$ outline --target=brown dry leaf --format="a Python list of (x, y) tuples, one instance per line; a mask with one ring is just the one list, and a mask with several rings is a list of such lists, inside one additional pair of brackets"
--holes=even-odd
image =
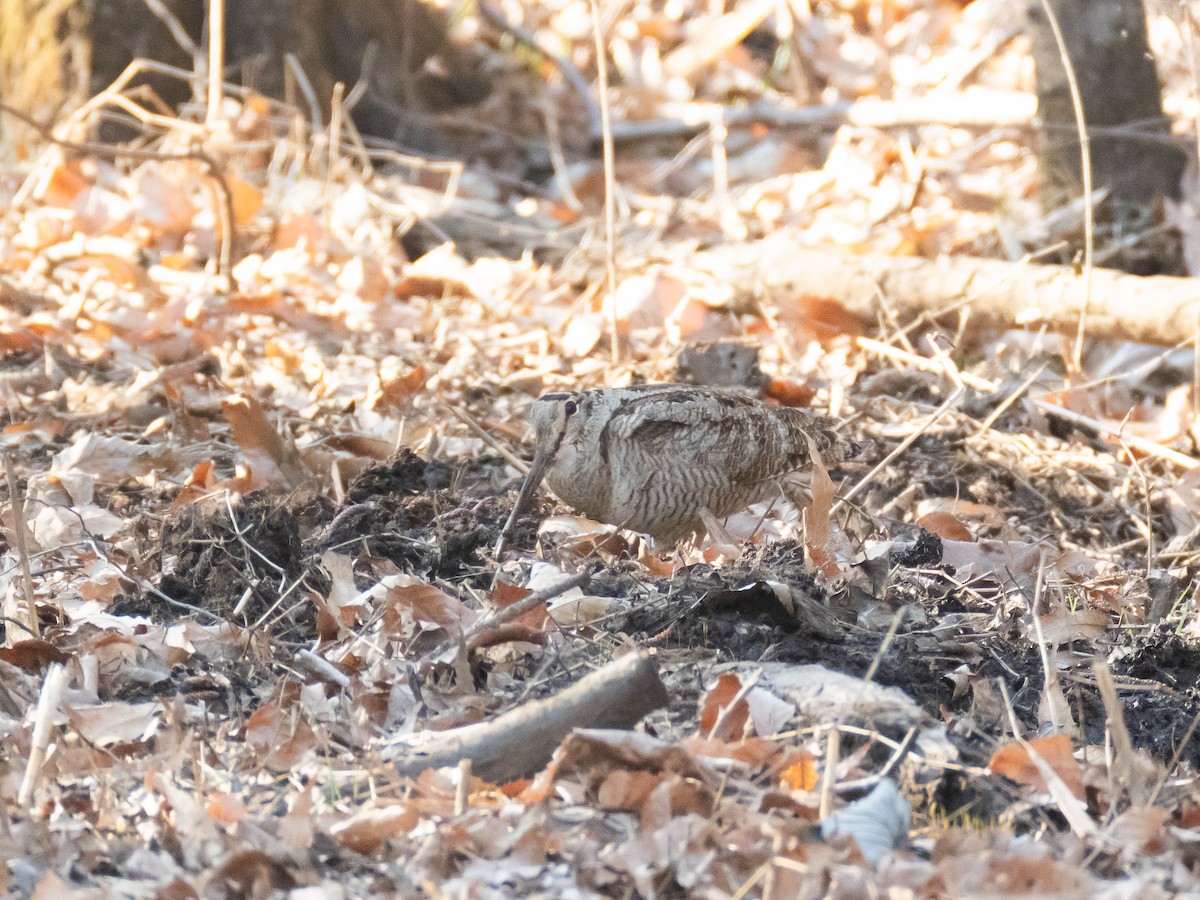
[(1042, 557), (1042, 548), (1036, 543), (1024, 541), (987, 539), (970, 542), (943, 539), (943, 562), (954, 567), (957, 576), (964, 579), (1001, 574), (1006, 578), (1016, 575), (1030, 575), (1036, 572)]
[(97, 561), (95, 565), (86, 567), (88, 580), (78, 586), (79, 596), (85, 600), (97, 601), (106, 606), (119, 593), (128, 586), (128, 582), (123, 582), (122, 576), (108, 565)]
[(597, 801), (601, 808), (632, 811), (641, 810), (649, 795), (663, 782), (664, 778), (662, 774), (643, 771), (632, 771), (620, 769), (610, 773), (602, 779), (597, 794)]
[(391, 294), (391, 283), (380, 263), (371, 257), (356, 256), (343, 266), (337, 277), (337, 284), (341, 290), (362, 300), (377, 303), (386, 300)]
[(296, 879), (283, 864), (261, 850), (244, 850), (231, 854), (214, 872), (215, 877), (225, 882), (227, 894), (237, 896), (266, 896), (274, 891), (289, 891), (296, 886)]
[(839, 578), (845, 573), (833, 545), (833, 529), (830, 516), (835, 493), (835, 488), (821, 459), (819, 451), (813, 439), (808, 437), (809, 448), (812, 465), (811, 486), (811, 502), (806, 513), (806, 547), (818, 571), (827, 578)]
[[(534, 592), (530, 589), (507, 581), (503, 579), (498, 579), (492, 591), (491, 598), (493, 604), (499, 609), (506, 608)], [(539, 614), (533, 617), (527, 624), (540, 626), (546, 617), (546, 610), (544, 604)]]
[(1124, 853), (1133, 854), (1140, 853), (1159, 854), (1165, 850), (1166, 826), (1171, 814), (1162, 807), (1139, 806), (1130, 808), (1121, 813), (1101, 833), (1115, 845), (1120, 847)]
[(381, 849), (387, 840), (407, 834), (420, 822), (421, 816), (413, 806), (408, 804), (398, 804), (372, 808), (363, 808), (329, 828), (329, 834), (337, 844), (363, 855), (371, 855)]
[(303, 716), (299, 715), (299, 707), (295, 706), (288, 710), (275, 703), (267, 703), (257, 708), (246, 721), (245, 732), (245, 741), (262, 755), (262, 764), (275, 771), (285, 772), (295, 766), (306, 752), (316, 747), (318, 743), (315, 734)]
[(12, 646), (0, 647), (0, 660), (30, 672), (40, 672), (52, 663), (66, 664), (72, 657), (47, 641), (36, 639), (15, 642)]
[(324, 441), (324, 446), (330, 449), (339, 451), (367, 461), (381, 461), (390, 459), (395, 451), (394, 442), (374, 438), (367, 435), (352, 433), (341, 433), (332, 436)]
[[(930, 497), (917, 503), (916, 512), (918, 519), (934, 513), (948, 513), (961, 522), (965, 519), (972, 520), (980, 520), (990, 528), (998, 530), (1003, 529), (1007, 523), (1004, 512), (994, 505), (978, 503), (959, 497)], [(957, 540), (977, 540), (973, 532), (971, 538), (949, 538)]]
[(45, 205), (66, 208), (71, 208), (75, 200), (83, 191), (91, 187), (91, 182), (80, 172), (80, 162), (77, 160), (65, 163), (58, 163), (48, 169), (35, 189), (35, 194)]
[(821, 774), (817, 764), (817, 758), (812, 754), (805, 752), (798, 752), (788, 757), (787, 764), (779, 776), (782, 786), (790, 790), (811, 791), (815, 789), (820, 782)]
[(386, 633), (398, 636), (407, 641), (426, 633), (435, 632), (439, 635), (463, 635), (476, 620), (476, 615), (459, 600), (432, 585), (406, 575), (385, 576), (370, 592), (380, 612), (382, 627)]
[(232, 201), (235, 223), (240, 226), (246, 224), (259, 212), (263, 205), (263, 195), (260, 189), (240, 177), (229, 175), (226, 180), (232, 196)]
[(328, 246), (328, 236), (326, 230), (312, 213), (305, 211), (297, 211), (285, 214), (281, 217), (272, 235), (272, 248), (277, 251), (303, 248), (311, 252), (313, 248)]
[(1090, 875), (1075, 862), (1054, 859), (1045, 845), (1000, 849), (979, 853), (966, 853), (942, 858), (937, 862), (935, 881), (939, 895), (952, 897), (985, 896), (1032, 897), (1053, 897), (1062, 900), (1086, 900), (1097, 895), (1097, 886)]
[(398, 300), (403, 300), (419, 297), (467, 297), (471, 296), (466, 286), (460, 282), (441, 278), (432, 275), (414, 274), (405, 274), (395, 286), (394, 292)]
[(564, 515), (554, 515), (543, 520), (538, 529), (539, 536), (549, 534), (555, 536), (558, 548), (581, 559), (590, 559), (598, 556), (602, 559), (618, 558), (630, 554), (630, 541), (611, 527), (585, 516)]
[(114, 254), (93, 253), (77, 256), (59, 265), (58, 270), (63, 273), (67, 272), (88, 273), (103, 272), (106, 278), (115, 284), (128, 289), (136, 289), (152, 295), (157, 293), (157, 286), (149, 280), (142, 266), (130, 259)]
[(795, 332), (798, 341), (808, 336), (826, 345), (832, 341), (843, 336), (859, 337), (864, 334), (862, 324), (857, 317), (835, 302), (807, 296), (794, 298), (791, 302), (782, 301), (780, 308), (780, 319)]
[(238, 394), (222, 400), (222, 411), (232, 430), (234, 439), (250, 464), (253, 481), (260, 486), (276, 485), (293, 489), (311, 480), (311, 476), (295, 448), (282, 437), (270, 421), (261, 405), (254, 398), (244, 394)]
[[(1109, 623), (1109, 615), (1102, 610), (1085, 608), (1070, 609), (1064, 604), (1059, 604), (1045, 614), (1039, 617), (1042, 636), (1048, 645), (1059, 646), (1077, 640), (1091, 642), (1103, 635)], [(1032, 623), (1026, 629), (1026, 637), (1034, 643), (1038, 640), (1037, 632)]]
[(757, 769), (765, 766), (772, 762), (780, 753), (780, 747), (776, 742), (756, 737), (738, 739), (730, 741), (707, 738), (697, 734), (680, 741), (678, 745), (697, 759), (734, 760), (744, 763), (750, 768)]
[(592, 729), (574, 732), (565, 739), (556, 751), (551, 762), (519, 797), (524, 802), (535, 802), (550, 795), (557, 780), (569, 776), (586, 776), (589, 783), (598, 784), (609, 772), (620, 769), (656, 772), (669, 771), (709, 784), (711, 779), (706, 769), (698, 764), (694, 757), (683, 749), (642, 733), (620, 730)]
[(921, 516), (917, 523), (925, 530), (946, 540), (969, 542), (975, 542), (975, 536), (957, 517), (947, 511), (934, 511)]
[(215, 790), (208, 795), (205, 801), (205, 808), (211, 818), (223, 825), (233, 825), (245, 819), (248, 813), (248, 808), (242, 800), (222, 790)]
[(313, 786), (298, 792), (288, 811), (279, 822), (279, 837), (286, 849), (296, 858), (302, 858), (311, 851), (316, 833), (317, 827), (314, 809), (319, 788)]
[[(1028, 744), (1058, 775), (1074, 796), (1080, 799), (1084, 798), (1083, 769), (1073, 755), (1070, 738), (1065, 735), (1056, 735), (1049, 737), (1031, 739)], [(987, 766), (992, 772), (1029, 787), (1040, 793), (1046, 792), (1048, 787), (1036, 764), (1031, 758), (1026, 746), (1019, 743), (1011, 743), (996, 749)]]
[[(631, 275), (622, 280), (614, 294), (605, 299), (603, 313), (604, 321), (612, 321), (613, 308), (619, 332), (624, 335), (634, 330), (665, 327), (668, 319), (678, 310), (687, 310), (687, 287), (684, 282), (660, 270), (655, 270), (648, 273)], [(697, 322), (694, 310), (683, 313), (687, 323), (686, 334), (695, 332), (701, 323)]]
[(172, 501), (172, 511), (177, 511), (210, 496), (218, 484), (214, 462), (209, 459), (196, 464), (191, 473), (185, 481), (183, 486)]
[(805, 384), (794, 381), (770, 378), (766, 387), (765, 395), (777, 401), (783, 406), (805, 408), (811, 406), (815, 393), (812, 389)]
[(196, 210), (189, 196), (188, 187), (180, 178), (167, 175), (162, 166), (142, 166), (135, 175), (133, 203), (137, 215), (151, 225), (161, 236), (185, 234), (193, 229)]
[[(750, 709), (745, 697), (740, 698), (732, 710), (726, 710), (743, 687), (738, 675), (729, 672), (720, 674), (715, 684), (704, 695), (701, 700), (699, 714), (699, 724), (700, 734), (711, 739), (734, 740), (743, 737), (750, 715)], [(713, 733), (719, 722), (720, 732)]]
[(407, 374), (391, 379), (380, 386), (379, 394), (372, 405), (373, 409), (383, 410), (395, 412), (405, 409), (416, 395), (423, 389), (428, 379), (427, 371), (424, 365), (418, 365), (410, 370)]

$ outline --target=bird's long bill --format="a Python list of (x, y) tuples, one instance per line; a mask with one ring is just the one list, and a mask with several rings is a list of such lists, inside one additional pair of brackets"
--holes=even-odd
[(495, 555), (498, 561), (519, 516), (524, 512), (541, 483), (553, 456), (553, 450), (544, 452), (539, 450), (535, 455), (521, 488), (516, 501), (497, 541)]

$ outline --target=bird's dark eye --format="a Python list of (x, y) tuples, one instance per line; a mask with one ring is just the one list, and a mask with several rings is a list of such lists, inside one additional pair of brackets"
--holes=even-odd
[(578, 406), (576, 402), (572, 400), (568, 400), (564, 405), (565, 416), (569, 417), (575, 414), (578, 410)]

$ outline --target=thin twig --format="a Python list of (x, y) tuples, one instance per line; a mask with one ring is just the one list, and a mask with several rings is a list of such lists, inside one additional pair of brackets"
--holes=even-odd
[(463, 638), (469, 650), (479, 646), (483, 638), (500, 626), (509, 622), (574, 588), (584, 586), (590, 579), (594, 570), (585, 569), (534, 592), (505, 607), (496, 609), (492, 614), (479, 621)]
[(1075, 71), (1057, 18), (1048, 0), (1041, 0), (1041, 4), (1054, 37), (1067, 79), (1080, 145), (1081, 169), (1084, 209), (1084, 249), (1083, 272), (1085, 283), (1084, 301), (1081, 309), (1078, 329), (1071, 362), (1075, 372), (1082, 371), (1082, 350), (1091, 298), (1094, 263), (1094, 203), (1092, 193), (1093, 180), (1089, 133), (1085, 119), (1082, 98)]

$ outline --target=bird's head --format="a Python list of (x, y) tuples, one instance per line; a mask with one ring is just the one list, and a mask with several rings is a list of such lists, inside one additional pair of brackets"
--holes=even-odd
[(552, 457), (556, 454), (560, 446), (569, 436), (582, 434), (586, 426), (591, 399), (588, 394), (581, 392), (555, 392), (542, 395), (532, 406), (531, 419), (535, 432), (535, 446), (537, 454)]

